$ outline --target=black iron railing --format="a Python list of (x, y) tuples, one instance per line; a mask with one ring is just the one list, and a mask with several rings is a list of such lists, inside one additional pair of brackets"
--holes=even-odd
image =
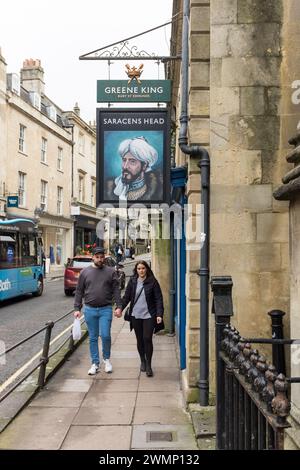
[(39, 360), (38, 363), (31, 368), (17, 381), (0, 397), (0, 403), (2, 402), (15, 390), (30, 376), (39, 368), (39, 372), (37, 383), (38, 389), (42, 389), (46, 381), (46, 368), (50, 358), (53, 357), (68, 341), (68, 348), (67, 355), (71, 353), (74, 349), (74, 339), (73, 341), (72, 330), (67, 337), (59, 346), (56, 350), (49, 353), (50, 348), (52, 331), (55, 325), (72, 314), (74, 310), (70, 310), (54, 322), (47, 322), (45, 326), (32, 334), (28, 337), (17, 343), (0, 354), (0, 356), (7, 355), (32, 339), (44, 331), (45, 332), (42, 355)]
[[(230, 276), (212, 277), (211, 285), (214, 296), (212, 310), (215, 315), (216, 353), (217, 436), (217, 448), (229, 450), (271, 450), (284, 448), (284, 430), (289, 426), (287, 419), (290, 409), (290, 402), (288, 396), (288, 384), (292, 382), (296, 383), (300, 381), (299, 377), (285, 378), (284, 344), (299, 344), (300, 340), (283, 340), (282, 319), (284, 312), (278, 311), (271, 311), (273, 339), (259, 338), (244, 339), (235, 328), (230, 325), (230, 318), (233, 314), (232, 301), (232, 280)], [(273, 359), (271, 363), (256, 349), (252, 348), (251, 343), (257, 343), (272, 344)]]

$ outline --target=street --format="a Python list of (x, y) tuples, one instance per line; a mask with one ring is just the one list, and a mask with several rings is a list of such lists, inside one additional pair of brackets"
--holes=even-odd
[[(46, 280), (43, 295), (40, 297), (33, 297), (29, 295), (3, 302), (0, 307), (0, 340), (5, 347), (7, 349), (45, 326), (46, 322), (51, 321), (55, 321), (61, 317), (73, 308), (74, 298), (65, 296), (63, 285), (63, 278), (58, 279)], [(21, 367), (33, 358), (36, 354), (40, 352), (43, 346), (45, 330), (33, 338), (10, 353), (6, 355), (5, 364), (0, 359), (0, 383), (2, 384)], [(70, 315), (54, 326), (51, 337), (52, 340), (73, 323), (73, 316)], [(135, 262), (133, 261), (126, 261), (124, 269), (127, 278), (131, 275)], [(66, 337), (64, 334), (53, 346), (53, 350), (57, 348), (59, 344), (63, 342)], [(38, 354), (37, 359), (29, 366), (31, 367), (38, 361), (41, 354)]]

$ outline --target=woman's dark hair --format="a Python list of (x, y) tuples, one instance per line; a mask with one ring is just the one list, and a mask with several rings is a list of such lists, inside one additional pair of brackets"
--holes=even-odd
[(135, 276), (136, 275), (138, 278), (138, 274), (137, 269), (138, 265), (142, 265), (145, 266), (146, 270), (146, 276), (147, 278), (151, 277), (155, 277), (149, 265), (146, 261), (142, 260), (139, 260), (135, 265), (133, 272)]

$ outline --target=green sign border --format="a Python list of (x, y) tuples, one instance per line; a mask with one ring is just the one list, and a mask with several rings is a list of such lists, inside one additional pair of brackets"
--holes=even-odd
[[(97, 103), (116, 102), (171, 102), (171, 80), (143, 80), (140, 85), (136, 80), (132, 80), (129, 85), (127, 80), (97, 80)], [(109, 88), (111, 92), (105, 92), (105, 88)]]

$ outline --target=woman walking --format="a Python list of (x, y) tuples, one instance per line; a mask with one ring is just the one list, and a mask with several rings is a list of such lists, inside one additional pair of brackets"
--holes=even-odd
[(164, 328), (163, 319), (164, 306), (163, 305), (163, 298), (160, 286), (147, 262), (143, 261), (138, 261), (135, 266), (133, 274), (128, 283), (122, 302), (123, 309), (130, 303), (129, 309), (126, 313), (124, 319), (130, 321), (130, 329), (134, 329), (137, 341), (137, 347), (141, 361), (140, 371), (146, 372), (147, 377), (152, 377), (153, 373), (151, 365), (153, 350), (152, 334)]

